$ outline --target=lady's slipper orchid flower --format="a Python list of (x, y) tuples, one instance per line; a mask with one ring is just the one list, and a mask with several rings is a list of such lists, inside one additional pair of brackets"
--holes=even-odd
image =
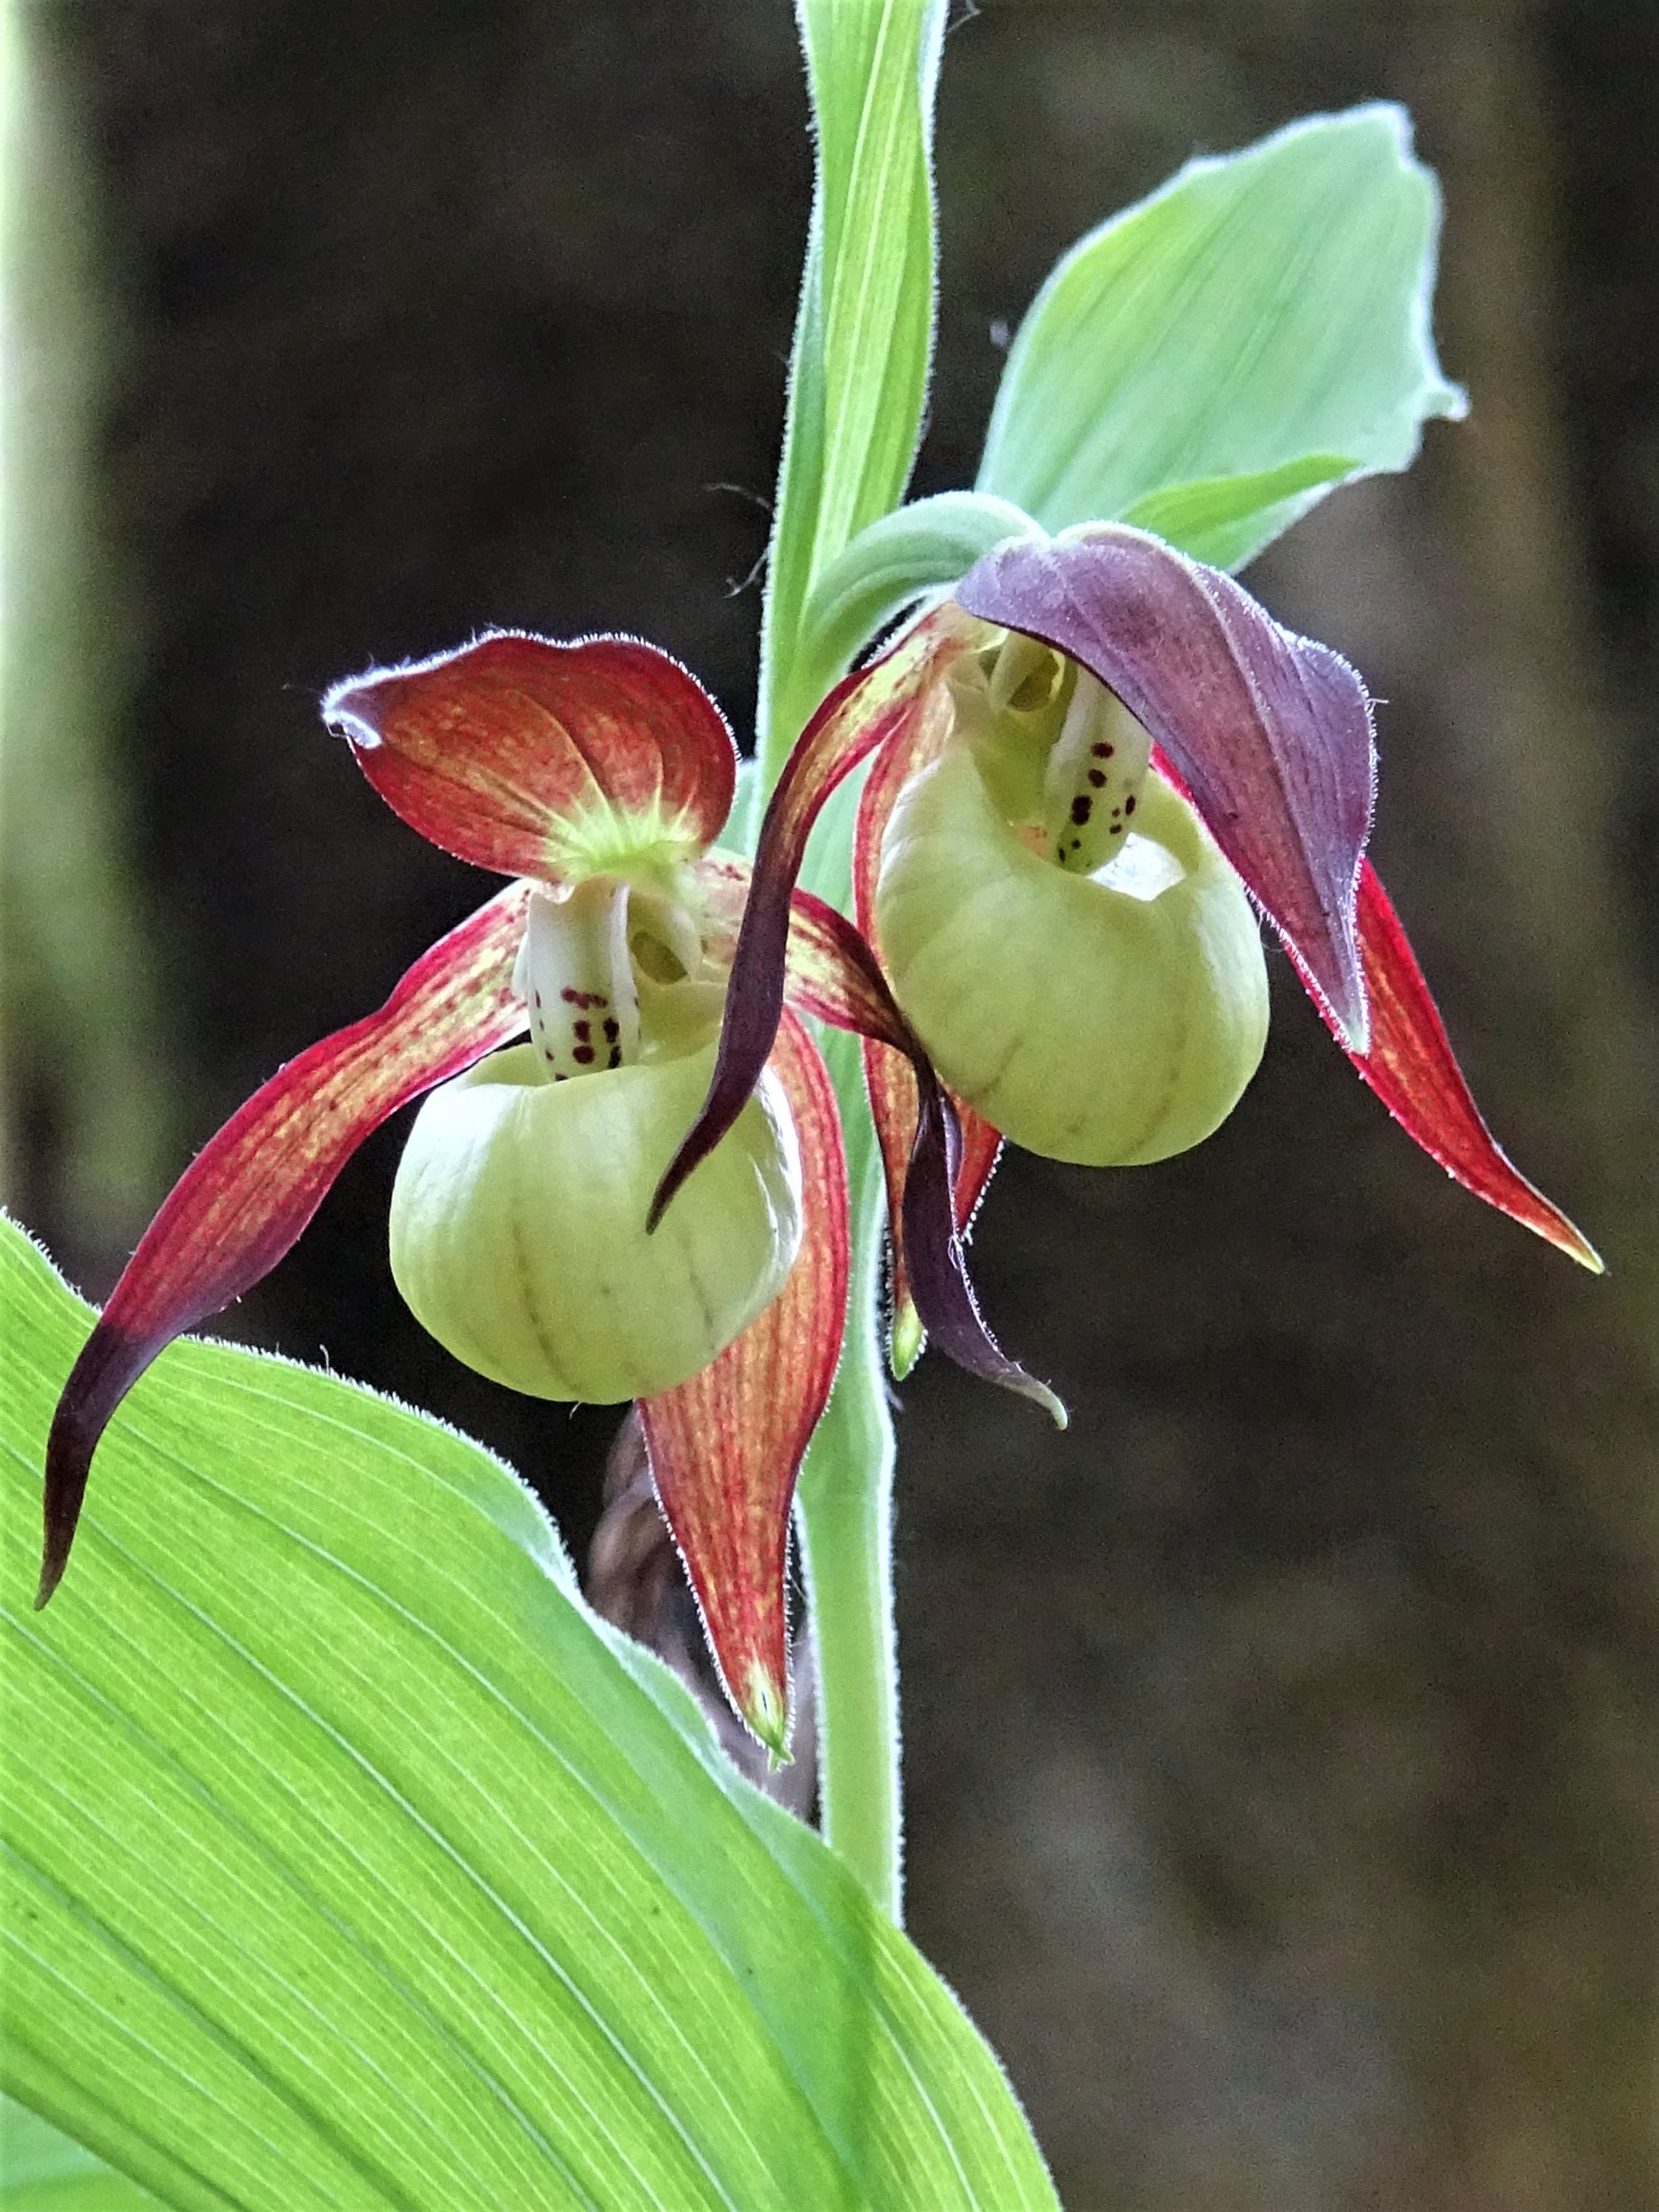
[(656, 1481), (736, 1709), (780, 1753), (788, 1731), (784, 1563), (794, 1476), (833, 1382), (845, 1318), (848, 1234), (845, 1169), (833, 1089), (798, 1013), (865, 1032), (913, 1066), (923, 1110), (908, 1230), (923, 1308), (946, 1334), (975, 1329), (949, 1198), (953, 1123), (923, 1054), (857, 932), (821, 901), (785, 895), (789, 1009), (772, 1002), (744, 1102), (667, 1221), (647, 1235), (647, 1203), (707, 1085), (718, 1030), (744, 1033), (726, 987), (750, 878), (745, 861), (714, 847), (735, 793), (736, 749), (719, 709), (680, 664), (646, 643), (612, 636), (565, 644), (495, 632), (456, 652), (342, 683), (323, 706), (376, 789), (414, 828), (459, 857), (515, 879), (416, 962), (380, 1011), (301, 1052), (256, 1093), (195, 1158), (147, 1232), (68, 1378), (48, 1442), (42, 1604), (65, 1572), (96, 1441), (127, 1390), (167, 1342), (251, 1289), (293, 1244), (352, 1152), (393, 1110), (428, 1091), (399, 1171), (390, 1221), (393, 1271), (415, 1316), (455, 1354), (490, 1377), (550, 1399), (638, 1400)]
[[(955, 1216), (965, 1228), (993, 1170), (1003, 1135), (1050, 1157), (1096, 1164), (1154, 1161), (1200, 1140), (1229, 1112), (1260, 1059), (1268, 1008), (1253, 901), (1273, 924), (1338, 1042), (1409, 1134), (1460, 1182), (1593, 1270), (1601, 1263), (1582, 1234), (1512, 1166), (1476, 1111), (1405, 936), (1365, 854), (1376, 783), (1371, 713), (1360, 679), (1335, 652), (1285, 630), (1232, 578), (1127, 525), (1094, 524), (1049, 539), (1016, 538), (985, 557), (887, 652), (836, 687), (807, 727), (780, 777), (762, 833), (732, 986), (745, 1024), (727, 1023), (703, 1114), (667, 1178), (667, 1189), (732, 1120), (763, 1062), (768, 1035), (754, 1009), (780, 1005), (789, 901), (813, 822), (833, 788), (869, 760), (853, 854), (857, 916), (905, 1013), (961, 1110)], [(866, 1044), (867, 1072), (894, 1200), (903, 1194), (916, 1104), (907, 1068), (879, 1043)], [(908, 1366), (926, 1323), (921, 1255), (895, 1235), (895, 1365)], [(954, 1341), (947, 1348), (971, 1368), (976, 1347)]]

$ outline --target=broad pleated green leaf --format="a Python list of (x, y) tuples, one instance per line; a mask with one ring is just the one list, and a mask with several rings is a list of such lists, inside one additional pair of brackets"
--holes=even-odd
[(460, 1436), (333, 1378), (229, 1347), (182, 1342), (138, 1385), (100, 1450), (73, 1571), (44, 1615), (31, 1611), (45, 1426), (88, 1313), (10, 1224), (0, 1236), (0, 1575), (6, 1746), (0, 1807), (4, 1938), (3, 2083), (13, 2095), (173, 2207), (527, 2208), (1050, 2206), (1041, 2163), (995, 2063), (934, 1975), (816, 1839), (725, 1768), (691, 1701), (654, 1661), (593, 1622), (540, 1511), (507, 1469)]
[(935, 229), (931, 155), (934, 96), (945, 20), (944, 0), (797, 0), (816, 125), (816, 165), (814, 206), (790, 371), (788, 413), (771, 555), (763, 641), (763, 711), (769, 724), (770, 775), (817, 700), (815, 674), (794, 664), (807, 596), (817, 574), (860, 530), (896, 504), (909, 477), (921, 425), (932, 346)]
[[(1021, 505), (1051, 531), (1089, 520), (1137, 519), (1205, 559), (1236, 566), (1315, 503), (1337, 477), (1404, 468), (1416, 453), (1423, 420), (1463, 412), (1463, 395), (1440, 373), (1429, 322), (1440, 212), (1437, 183), (1412, 154), (1409, 120), (1398, 108), (1378, 104), (1296, 123), (1238, 155), (1192, 161), (1166, 186), (1087, 236), (1057, 264), (1016, 334), (995, 408), (977, 487)], [(1174, 504), (1172, 529), (1146, 516), (1149, 495), (1188, 491), (1196, 514)], [(1224, 495), (1217, 479), (1259, 478)], [(1304, 480), (1287, 496), (1282, 471)]]

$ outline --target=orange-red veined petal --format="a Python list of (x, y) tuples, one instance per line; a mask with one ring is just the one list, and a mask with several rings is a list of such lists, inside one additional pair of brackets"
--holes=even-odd
[(268, 1272), (295, 1243), (352, 1153), (397, 1107), (460, 1071), (524, 1029), (526, 1013), (511, 984), (531, 887), (514, 882), (442, 939), (409, 969), (380, 1011), (321, 1040), (290, 1060), (212, 1137), (182, 1176), (147, 1231), (70, 1373), (54, 1417), (47, 1452), (44, 1552), (38, 1603), (49, 1599), (67, 1566), (94, 1447), (122, 1396), (167, 1343), (245, 1293)]
[(1455, 1058), (1432, 996), (1395, 910), (1369, 860), (1361, 868), (1358, 904), (1359, 934), (1372, 1013), (1371, 1041), (1364, 1054), (1349, 1048), (1318, 992), (1309, 986), (1310, 994), (1360, 1073), (1411, 1137), (1465, 1188), (1549, 1242), (1594, 1273), (1603, 1271), (1600, 1257), (1574, 1224), (1517, 1171), (1490, 1134)]
[(689, 1382), (639, 1404), (656, 1493), (686, 1566), (721, 1680), (735, 1710), (775, 1758), (786, 1753), (789, 1722), (786, 1586), (789, 1517), (799, 1467), (833, 1384), (844, 1332), (849, 1271), (848, 1191), (844, 1154), (834, 1089), (818, 1052), (798, 1019), (785, 1010), (770, 1062), (789, 1096), (799, 1140), (806, 1200), (805, 1238), (780, 1297), (709, 1367)]
[(430, 841), (477, 866), (549, 879), (612, 864), (617, 856), (662, 842), (665, 857), (682, 858), (711, 843), (726, 822), (735, 789), (736, 752), (719, 708), (673, 656), (640, 640), (607, 635), (564, 645), (520, 633), (495, 632), (466, 647), (407, 667), (373, 672), (334, 686), (324, 701), (324, 719), (345, 736), (367, 777), (393, 809)]

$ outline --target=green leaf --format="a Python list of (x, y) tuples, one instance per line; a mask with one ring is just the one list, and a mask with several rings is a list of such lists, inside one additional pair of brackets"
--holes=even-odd
[(1318, 469), (1326, 457), (1344, 456), (1343, 476), (1402, 468), (1415, 456), (1424, 419), (1462, 414), (1464, 396), (1440, 374), (1429, 324), (1440, 210), (1436, 180), (1412, 155), (1409, 119), (1396, 106), (1371, 105), (1296, 123), (1238, 155), (1193, 161), (1160, 191), (1090, 234), (1059, 262), (1034, 301), (1012, 349), (995, 408), (977, 487), (1022, 505), (1051, 531), (1094, 519), (1128, 519), (1152, 495), (1202, 486), (1213, 504), (1217, 479), (1257, 478), (1256, 489), (1235, 484), (1226, 540), (1231, 565), (1241, 563), (1319, 498), (1333, 478), (1314, 476), (1289, 498), (1272, 489), (1281, 470)]
[(1316, 453), (1270, 470), (1187, 483), (1149, 494), (1133, 503), (1122, 520), (1164, 539), (1193, 557), (1225, 569), (1241, 566), (1265, 541), (1262, 531), (1277, 534), (1307, 509), (1306, 492), (1329, 487), (1354, 475), (1357, 464), (1346, 457)]
[(101, 2171), (100, 2162), (38, 2117), (9, 2099), (0, 2098), (0, 2180), (7, 2203), (20, 2187)]
[(157, 2200), (129, 2178), (116, 2173), (42, 2119), (11, 2101), (0, 2097), (0, 2202), (11, 2212), (138, 2212), (154, 2211)]
[(932, 170), (932, 108), (944, 27), (944, 0), (798, 0), (815, 120), (817, 157), (814, 205), (792, 361), (763, 636), (763, 707), (769, 786), (817, 696), (806, 689), (796, 655), (807, 597), (818, 573), (859, 531), (898, 503), (913, 466), (928, 380), (933, 332), (934, 217)]
[(41, 1440), (88, 1314), (9, 1224), (0, 1235), (0, 1592), (8, 1753), (0, 1783), (4, 2087), (171, 2206), (226, 2208), (681, 2208), (1051, 2206), (1044, 2169), (995, 2063), (936, 1977), (817, 1839), (735, 1777), (687, 1697), (653, 1660), (593, 1621), (541, 1512), (508, 1470), (460, 1436), (337, 1379), (231, 1347), (181, 1342), (138, 1385), (100, 1449), (74, 1568), (48, 1611), (32, 1613)]

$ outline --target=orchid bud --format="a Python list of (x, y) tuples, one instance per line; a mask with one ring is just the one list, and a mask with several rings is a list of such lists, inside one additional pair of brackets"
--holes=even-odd
[(1152, 1163), (1200, 1143), (1230, 1113), (1259, 1063), (1265, 1039), (1269, 997), (1257, 923), (1245, 893), (1191, 808), (1148, 767), (1149, 740), (1119, 702), (1087, 674), (1022, 638), (1010, 637), (990, 661), (969, 659), (952, 683), (957, 726), (941, 755), (902, 791), (886, 830), (876, 899), (877, 929), (892, 989), (947, 1084), (1012, 1141), (1044, 1156), (1093, 1165)]
[(701, 968), (701, 942), (691, 916), (669, 897), (596, 878), (563, 897), (535, 893), (516, 977), (527, 1004), (532, 1041), (493, 1055), (429, 1096), (417, 1117), (395, 1181), (390, 1223), (392, 1274), (417, 1320), (455, 1356), (491, 1378), (534, 1396), (605, 1403), (653, 1396), (687, 1380), (714, 1360), (779, 1294), (802, 1241), (802, 1180), (795, 1128), (785, 1096), (770, 1072), (652, 1235), (645, 1227), (653, 1193), (708, 1092), (722, 995)]

